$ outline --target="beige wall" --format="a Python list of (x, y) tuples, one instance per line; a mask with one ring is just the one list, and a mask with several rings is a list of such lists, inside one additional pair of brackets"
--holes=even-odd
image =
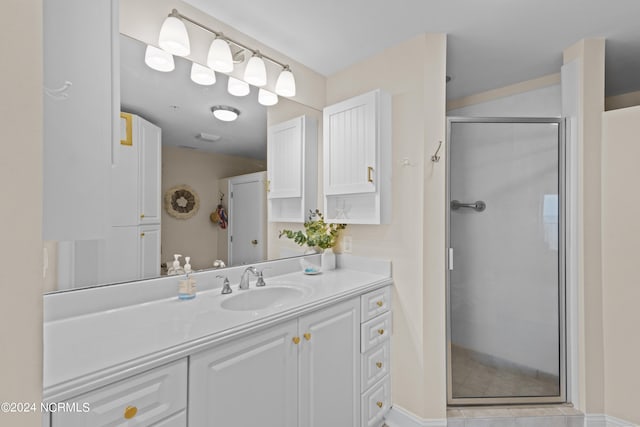
[(638, 406), (640, 391), (640, 341), (636, 330), (640, 322), (640, 311), (637, 306), (640, 301), (640, 281), (637, 269), (640, 252), (638, 241), (640, 233), (640, 194), (637, 190), (637, 184), (640, 180), (640, 170), (637, 165), (640, 154), (640, 106), (608, 112), (603, 115), (602, 216), (603, 291), (604, 341), (604, 407), (608, 414), (640, 425), (640, 410)]
[(204, 152), (177, 147), (164, 146), (162, 150), (162, 197), (173, 186), (185, 184), (193, 188), (200, 198), (200, 208), (196, 215), (186, 220), (173, 218), (163, 208), (162, 215), (162, 247), (161, 260), (167, 262), (174, 259), (172, 254), (176, 253), (191, 257), (191, 264), (193, 269), (211, 268), (214, 260), (219, 259), (227, 260), (227, 253), (218, 253), (218, 238), (226, 239), (226, 232), (210, 221), (209, 216), (216, 208), (219, 202), (219, 190), (225, 193), (223, 204), (228, 209), (228, 200), (227, 187), (219, 188), (219, 179), (228, 177), (266, 170), (266, 161)]
[[(353, 254), (391, 259), (393, 263), (394, 289), (394, 321), (392, 373), (394, 403), (424, 418), (446, 418), (444, 259), (444, 188), (445, 164), (444, 157), (437, 165), (427, 161), (440, 141), (444, 141), (446, 40), (445, 34), (420, 35), (327, 78), (327, 105), (378, 88), (392, 94), (393, 121), (392, 198), (392, 224), (375, 226), (351, 225), (344, 231), (353, 238)], [(401, 159), (407, 157), (412, 165), (402, 166)], [(403, 64), (396, 67), (388, 64)]]
[[(37, 402), (41, 401), (42, 379), (42, 293), (43, 289), (42, 262), (42, 102), (42, 0), (11, 0), (4, 2), (0, 28), (2, 58), (10, 58), (12, 66), (3, 66), (0, 89), (6, 100), (0, 107), (0, 139), (3, 149), (0, 159), (0, 180), (4, 202), (0, 211), (0, 233), (2, 240), (0, 255), (5, 267), (0, 273), (0, 322), (2, 329), (0, 346), (0, 401)], [(0, 424), (15, 427), (40, 426), (40, 412), (26, 414), (0, 414)]]
[(578, 143), (580, 151), (578, 179), (578, 222), (581, 227), (578, 238), (579, 244), (578, 264), (579, 276), (578, 280), (579, 294), (578, 322), (579, 326), (579, 365), (580, 399), (581, 409), (589, 413), (604, 413), (604, 360), (602, 302), (601, 199), (601, 140), (602, 114), (604, 110), (604, 62), (605, 44), (604, 39), (585, 39), (564, 50), (564, 64), (576, 60), (580, 61), (579, 96), (581, 100), (578, 117)]

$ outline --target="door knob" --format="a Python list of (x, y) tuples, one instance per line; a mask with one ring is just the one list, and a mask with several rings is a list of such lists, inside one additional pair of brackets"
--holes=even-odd
[(257, 245), (258, 244), (258, 240), (255, 239), (250, 242), (254, 245)]

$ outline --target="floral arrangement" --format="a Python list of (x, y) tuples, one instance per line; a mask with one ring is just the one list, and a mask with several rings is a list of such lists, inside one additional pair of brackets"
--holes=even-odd
[(318, 209), (310, 211), (308, 219), (304, 224), (305, 231), (281, 230), (279, 233), (279, 238), (285, 236), (301, 246), (306, 245), (310, 247), (325, 249), (333, 248), (337, 244), (337, 240), (340, 230), (346, 229), (346, 224), (335, 224), (337, 223), (327, 224), (324, 220), (324, 216)]

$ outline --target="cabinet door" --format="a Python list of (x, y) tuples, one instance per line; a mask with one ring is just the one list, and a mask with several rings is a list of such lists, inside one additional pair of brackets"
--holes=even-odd
[(153, 225), (141, 226), (139, 227), (140, 251), (140, 262), (139, 260), (140, 276), (141, 279), (156, 277), (160, 276), (160, 270), (161, 232), (161, 228), (159, 224)]
[(378, 91), (373, 91), (347, 100), (324, 109), (324, 188), (325, 194), (347, 194), (376, 192), (376, 156), (378, 132), (377, 115)]
[(111, 170), (111, 225), (116, 226), (131, 226), (138, 225), (139, 219), (138, 197), (139, 187), (139, 158), (140, 152), (137, 139), (132, 138), (135, 133), (133, 128), (138, 126), (134, 115), (127, 113), (121, 113), (120, 121), (121, 129), (119, 141), (114, 146)]
[(300, 367), (299, 390), (300, 396), (299, 427), (320, 427), (329, 426), (352, 427), (359, 426), (360, 406), (360, 396), (359, 299), (355, 299), (303, 317), (299, 321), (299, 332), (302, 337), (300, 348)]
[(43, 239), (60, 241), (100, 239), (105, 238), (109, 224), (109, 177), (114, 123), (112, 94), (114, 78), (113, 68), (112, 45), (117, 33), (117, 0), (98, 0), (89, 2), (82, 0), (48, 0), (43, 3), (44, 80), (43, 183)]
[(139, 178), (140, 182), (139, 189), (139, 208), (140, 224), (159, 224), (161, 219), (161, 129), (145, 120), (138, 117), (139, 124), (138, 126), (139, 152)]
[(303, 117), (299, 117), (270, 127), (268, 131), (268, 172), (269, 188), (268, 199), (301, 197), (302, 193), (303, 143)]
[(129, 226), (125, 227), (111, 227), (109, 234), (105, 242), (105, 267), (103, 272), (104, 276), (102, 283), (113, 283), (133, 280), (139, 278), (140, 262), (140, 239), (138, 226)]
[(297, 427), (297, 353), (299, 344), (295, 344), (292, 340), (297, 331), (296, 320), (284, 324), (191, 356), (189, 379), (189, 427), (227, 426), (240, 427)]

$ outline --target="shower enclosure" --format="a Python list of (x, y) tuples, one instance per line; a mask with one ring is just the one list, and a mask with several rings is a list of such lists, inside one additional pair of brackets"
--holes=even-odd
[(447, 235), (448, 253), (447, 307), (448, 325), (448, 401), (449, 405), (565, 402), (565, 387), (564, 196), (564, 128), (562, 118), (448, 118), (448, 213)]

